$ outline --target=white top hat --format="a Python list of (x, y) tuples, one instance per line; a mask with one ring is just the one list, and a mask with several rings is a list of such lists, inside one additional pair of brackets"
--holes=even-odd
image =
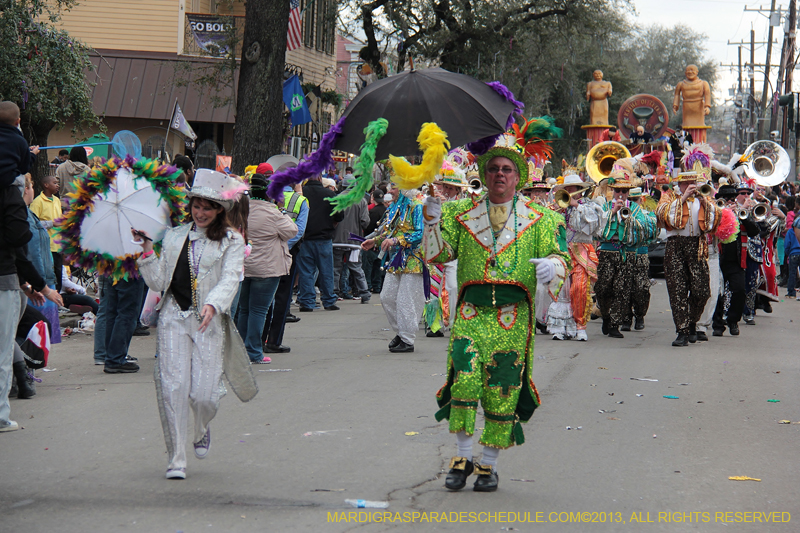
[(220, 204), (227, 212), (231, 209), (239, 196), (248, 189), (247, 185), (239, 181), (235, 178), (223, 173), (208, 169), (198, 169), (195, 173), (192, 187), (187, 193), (187, 197), (193, 197), (202, 198)]

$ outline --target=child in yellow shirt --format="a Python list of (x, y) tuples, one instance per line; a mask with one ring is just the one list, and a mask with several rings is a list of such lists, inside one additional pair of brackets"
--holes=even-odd
[(59, 190), (59, 184), (57, 176), (46, 176), (42, 181), (42, 193), (30, 203), (29, 209), (40, 219), (42, 227), (48, 230), (51, 238), (50, 246), (53, 259), (57, 291), (61, 292), (61, 272), (63, 261), (60, 251), (60, 247), (54, 240), (55, 231), (54, 226), (54, 222), (62, 216), (61, 202), (55, 195)]

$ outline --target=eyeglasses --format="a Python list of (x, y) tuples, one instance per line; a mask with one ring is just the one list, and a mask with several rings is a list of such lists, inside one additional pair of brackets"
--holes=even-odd
[(738, 196), (747, 196), (751, 193), (745, 192), (740, 192), (739, 191)]
[(511, 174), (517, 171), (516, 169), (508, 166), (504, 167), (497, 167), (493, 166), (486, 169), (489, 174), (496, 174), (501, 173), (505, 175)]

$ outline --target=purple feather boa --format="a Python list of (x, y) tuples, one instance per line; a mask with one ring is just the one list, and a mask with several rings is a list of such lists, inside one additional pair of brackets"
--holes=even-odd
[[(486, 83), (488, 86), (509, 102), (513, 104), (515, 108), (508, 118), (505, 126), (505, 130), (510, 129), (515, 122), (514, 115), (522, 115), (524, 104), (516, 100), (513, 93), (504, 85), (498, 81)], [(467, 143), (466, 147), (473, 155), (478, 156), (485, 154), (490, 149), (494, 146), (497, 140), (503, 133), (483, 138), (471, 143)]]
[(275, 174), (271, 176), (267, 194), (271, 199), (279, 199), (283, 193), (284, 186), (293, 185), (320, 173), (333, 166), (332, 149), (342, 132), (345, 119), (344, 115), (322, 138), (318, 149), (295, 167)]

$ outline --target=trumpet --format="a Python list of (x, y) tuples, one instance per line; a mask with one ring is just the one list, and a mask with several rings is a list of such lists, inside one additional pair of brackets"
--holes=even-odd
[(563, 189), (556, 191), (553, 196), (554, 203), (561, 209), (566, 209), (570, 204), (571, 199), (577, 196), (581, 198), (589, 194), (595, 188), (592, 186), (587, 188), (570, 193)]
[(770, 211), (768, 204), (762, 202), (756, 204), (750, 208), (741, 207), (736, 211), (737, 217), (741, 220), (745, 220), (752, 216), (753, 219), (757, 222), (765, 221)]
[(480, 194), (483, 189), (483, 184), (479, 178), (474, 178), (469, 181), (469, 185), (467, 191), (471, 194)]
[(696, 193), (703, 197), (707, 197), (714, 194), (714, 190), (712, 186), (706, 183), (699, 186), (695, 189)]
[(622, 220), (625, 220), (631, 216), (631, 209), (628, 207), (622, 207), (618, 212), (619, 215)]
[(715, 203), (718, 208), (722, 209), (726, 207), (726, 201), (720, 198), (721, 199), (717, 199)]

